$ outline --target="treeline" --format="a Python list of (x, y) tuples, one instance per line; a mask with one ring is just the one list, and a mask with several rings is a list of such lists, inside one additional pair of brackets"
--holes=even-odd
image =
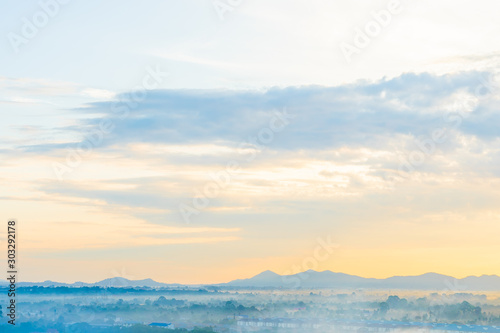
[[(184, 295), (215, 294), (219, 292), (215, 291), (209, 291), (205, 289), (166, 289), (158, 288), (158, 289), (143, 287), (101, 287), (97, 286), (87, 287), (72, 287), (62, 286), (54, 287), (32, 286), (27, 287), (21, 287), (17, 288), (19, 294), (32, 295), (54, 294), (55, 295), (101, 295), (108, 294), (112, 295), (129, 294), (142, 294), (151, 295), (159, 293), (173, 295)], [(4, 287), (0, 287), (0, 293), (7, 293), (8, 288)]]
[[(463, 301), (458, 303), (446, 303), (438, 304), (426, 298), (420, 298), (413, 302), (407, 300), (396, 296), (389, 296), (387, 300), (376, 305), (376, 310), (373, 317), (388, 317), (396, 315), (398, 312), (406, 314), (399, 320), (408, 321), (438, 322), (477, 324), (496, 324), (500, 323), (500, 317), (492, 315), (483, 311), (481, 306), (473, 305), (467, 301)], [(420, 313), (411, 316), (410, 313)]]
[(154, 333), (158, 332), (181, 333), (211, 333), (215, 332), (212, 327), (202, 328), (194, 328), (193, 330), (181, 329), (171, 329), (165, 330), (165, 328), (137, 324), (129, 327), (117, 326), (105, 326), (91, 325), (87, 323), (77, 323), (69, 325), (65, 325), (61, 323), (50, 323), (46, 324), (42, 323), (22, 323), (13, 327), (5, 325), (0, 325), (0, 332), (17, 332), (21, 333), (44, 332), (50, 330), (55, 330), (61, 333), (109, 333)]

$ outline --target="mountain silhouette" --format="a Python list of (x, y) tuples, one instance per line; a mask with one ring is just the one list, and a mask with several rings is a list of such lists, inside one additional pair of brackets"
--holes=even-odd
[[(238, 288), (307, 289), (381, 289), (428, 290), (446, 292), (479, 291), (500, 291), (500, 276), (494, 275), (470, 276), (462, 279), (458, 279), (450, 276), (434, 273), (428, 273), (416, 276), (396, 276), (383, 279), (367, 278), (341, 273), (333, 272), (328, 270), (319, 272), (312, 270), (290, 275), (280, 275), (272, 271), (268, 270), (249, 278), (233, 280), (227, 283), (205, 285), (210, 286)], [(168, 284), (155, 281), (151, 279), (131, 280), (121, 277), (114, 277), (93, 283), (77, 282), (70, 284), (51, 281), (37, 282), (19, 282), (18, 286), (32, 286), (55, 287), (63, 286), (70, 287), (132, 287), (168, 288), (172, 287), (187, 286), (180, 284)], [(4, 286), (8, 283), (1, 281), (0, 285)], [(199, 287), (203, 285), (195, 285)]]
[(322, 288), (345, 289), (359, 288), (374, 289), (394, 289), (448, 291), (454, 292), (467, 291), (496, 291), (500, 290), (500, 277), (495, 275), (471, 276), (461, 279), (457, 279), (450, 276), (434, 273), (428, 273), (416, 276), (396, 276), (384, 279), (366, 278), (348, 274), (325, 271), (320, 272), (312, 270), (290, 275), (280, 275), (270, 271), (266, 271), (248, 279), (240, 279), (219, 285), (221, 286), (234, 287), (265, 288), (272, 288), (291, 289), (300, 288), (307, 289)]

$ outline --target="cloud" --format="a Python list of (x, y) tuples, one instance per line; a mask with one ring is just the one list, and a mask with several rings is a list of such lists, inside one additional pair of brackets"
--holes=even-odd
[[(75, 133), (84, 128), (86, 132), (97, 128), (104, 117), (112, 122), (115, 128), (104, 140), (103, 147), (115, 144), (146, 143), (178, 145), (183, 144), (204, 144), (218, 142), (235, 148), (249, 136), (255, 135), (268, 124), (273, 112), (285, 108), (296, 117), (273, 144), (273, 149), (288, 150), (337, 148), (344, 146), (382, 147), (392, 138), (402, 135), (420, 135), (427, 134), (442, 123), (442, 116), (463, 99), (470, 98), (487, 77), (486, 73), (467, 72), (453, 75), (436, 76), (428, 74), (405, 74), (394, 79), (371, 82), (364, 82), (334, 87), (307, 86), (303, 87), (275, 88), (262, 92), (253, 91), (181, 90), (164, 90), (150, 91), (142, 102), (129, 108), (127, 115), (117, 114), (117, 108), (126, 106), (125, 100), (129, 100), (132, 93), (120, 94), (118, 100), (92, 103), (75, 111), (85, 114), (102, 115), (82, 120), (79, 125), (68, 130)], [(495, 110), (499, 102), (486, 96), (459, 130), (464, 133), (480, 137), (497, 136), (494, 126), (500, 116)], [(45, 151), (58, 147), (47, 145), (33, 145), (25, 149)]]
[[(176, 247), (184, 244), (183, 248), (207, 244), (229, 244), (243, 254), (265, 237), (269, 245), (279, 239), (286, 244), (295, 244), (305, 237), (314, 238), (317, 233), (334, 229), (340, 238), (358, 246), (364, 242), (356, 239), (360, 229), (368, 235), (405, 222), (427, 225), (428, 216), (466, 215), (473, 211), (478, 216), (486, 216), (485, 226), (497, 221), (487, 211), (495, 211), (497, 194), (492, 185), (497, 183), (500, 154), (500, 139), (493, 129), (498, 101), (494, 93), (487, 93), (475, 102), (473, 110), (466, 110), (458, 125), (452, 126), (446, 120), (453, 114), (456, 103), (471, 97), (487, 73), (466, 72), (453, 75), (407, 74), (393, 79), (328, 87), (312, 86), (269, 89), (265, 91), (169, 90), (152, 91), (123, 118), (113, 112), (114, 101), (96, 102), (72, 111), (82, 117), (70, 126), (52, 128), (54, 132), (64, 133), (68, 140), (52, 144), (23, 141), (22, 149), (4, 151), (6, 186), (17, 191), (0, 193), (7, 205), (14, 207), (30, 207), (49, 215), (30, 218), (34, 221), (53, 218), (66, 228), (52, 227), (56, 230), (80, 230), (79, 234), (58, 243), (57, 248), (63, 249), (75, 246), (114, 249), (139, 246)], [(67, 148), (75, 147), (86, 131), (97, 130), (102, 119), (109, 119), (116, 126), (62, 183), (50, 174), (50, 162), (65, 162)], [(189, 226), (196, 229), (187, 232), (178, 208), (180, 203), (190, 203), (230, 160), (240, 161), (241, 169)], [(434, 129), (448, 126), (448, 141), (436, 145), (434, 152), (404, 180), (398, 173), (401, 161), (420, 149), (418, 140), (429, 137)], [(248, 160), (250, 145), (242, 150), (239, 145), (269, 125), (269, 120), (284, 107), (294, 118), (272, 141), (258, 148), (255, 159)], [(397, 240), (384, 239), (388, 244), (417, 243), (421, 238), (400, 232)], [(48, 243), (36, 242), (41, 230), (31, 230), (30, 243), (33, 251), (46, 248)], [(436, 235), (449, 232), (449, 223), (434, 219)], [(85, 236), (97, 227), (88, 222), (96, 223), (102, 231), (102, 237), (89, 241)], [(277, 251), (291, 251), (288, 246), (275, 250), (270, 246), (261, 250), (277, 256)], [(79, 216), (78, 224), (65, 223), (69, 216)], [(51, 216), (49, 211), (58, 211), (62, 216)], [(118, 97), (125, 101), (130, 92)]]
[[(309, 86), (271, 89), (266, 91), (164, 90), (150, 91), (142, 102), (129, 109), (129, 114), (123, 119), (113, 111), (116, 105), (122, 106), (133, 91), (122, 95), (117, 100), (91, 103), (73, 112), (95, 115), (81, 119), (77, 125), (53, 129), (59, 132), (67, 131), (77, 138), (79, 128), (84, 132), (97, 131), (103, 118), (110, 120), (115, 127), (94, 149), (65, 183), (46, 180), (38, 183), (38, 190), (51, 195), (99, 200), (118, 209), (135, 208), (130, 214), (160, 224), (179, 220), (177, 207), (180, 202), (187, 202), (229, 161), (240, 161), (243, 169), (232, 180), (231, 186), (212, 200), (207, 212), (215, 214), (234, 214), (238, 212), (267, 211), (266, 202), (304, 198), (311, 200), (349, 200), (389, 193), (402, 179), (400, 173), (402, 161), (410, 159), (412, 152), (420, 152), (435, 130), (446, 128), (447, 141), (437, 144), (410, 176), (414, 182), (444, 184), (458, 181), (456, 175), (477, 179), (498, 175), (497, 165), (500, 160), (500, 137), (494, 126), (498, 121), (496, 87), (482, 92), (472, 109), (464, 111), (459, 123), (455, 120), (458, 105), (471, 98), (488, 77), (488, 73), (464, 72), (453, 75), (405, 74), (394, 79), (371, 82), (366, 81), (334, 87)], [(249, 144), (241, 145), (268, 125), (274, 114), (284, 108), (295, 117), (270, 143), (257, 148), (257, 157), (249, 163), (246, 158), (254, 151)], [(63, 162), (68, 148), (75, 147), (77, 142), (33, 144), (21, 147), (32, 156), (42, 155)], [(294, 211), (295, 204), (285, 206)]]

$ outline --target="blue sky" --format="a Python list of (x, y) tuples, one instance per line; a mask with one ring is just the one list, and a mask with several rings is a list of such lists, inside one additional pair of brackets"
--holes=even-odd
[[(499, 50), (497, 6), (493, 1), (399, 1), (284, 1), (242, 1), (220, 17), (212, 1), (69, 1), (65, 4), (48, 1), (1, 1), (0, 40), (0, 105), (2, 112), (0, 147), (3, 189), (0, 195), (3, 212), (21, 221), (26, 280), (93, 281), (115, 275), (171, 282), (218, 282), (247, 277), (268, 269), (282, 273), (308, 260), (321, 237), (330, 237), (339, 245), (333, 254), (313, 267), (372, 277), (438, 272), (459, 277), (474, 274), (500, 274), (497, 253), (498, 209), (498, 164), (500, 160), (498, 78)], [(399, 9), (375, 36), (365, 32), (376, 16), (386, 15), (395, 2)], [(339, 45), (356, 45), (358, 31), (364, 31), (370, 42), (346, 59)], [(26, 28), (45, 14), (48, 20), (29, 37)], [(215, 175), (231, 175), (227, 184), (213, 188)], [(228, 174), (228, 163), (238, 163), (237, 171)], [(24, 38), (21, 44), (12, 43), (13, 38)], [(217, 192), (204, 203), (210, 190)], [(186, 206), (192, 214), (186, 221)]]

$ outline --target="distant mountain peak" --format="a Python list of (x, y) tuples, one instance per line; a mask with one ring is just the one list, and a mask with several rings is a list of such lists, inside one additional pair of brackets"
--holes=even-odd
[(429, 273), (425, 273), (419, 276), (425, 276), (440, 277), (448, 277), (448, 276), (441, 274), (433, 272), (427, 272)]
[(273, 277), (280, 276), (280, 275), (270, 270), (267, 270), (263, 272), (254, 276), (254, 278), (257, 277)]

